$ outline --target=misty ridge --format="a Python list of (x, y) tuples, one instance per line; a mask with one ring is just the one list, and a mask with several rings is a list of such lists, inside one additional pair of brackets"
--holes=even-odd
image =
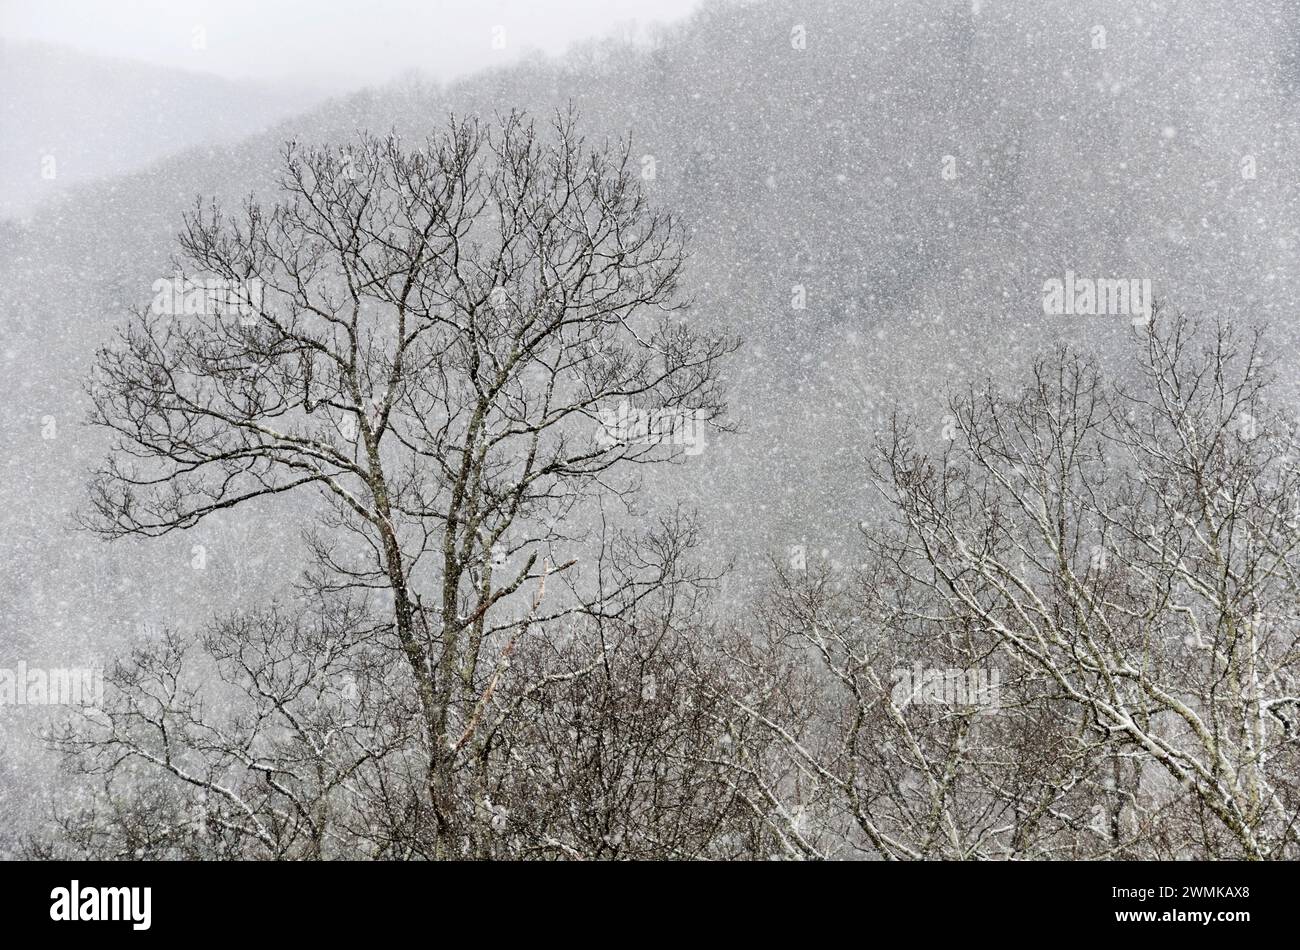
[[(191, 146), (230, 144), (314, 104), (326, 96), (304, 88), (282, 88), (227, 81), (199, 74), (142, 65), (125, 60), (94, 56), (48, 44), (0, 40), (0, 87), (11, 91), (0, 105), (0, 126), (6, 131), (0, 145), (0, 217), (13, 218), (29, 215), (39, 203), (72, 184), (142, 169), (154, 161)], [(32, 156), (38, 157), (39, 176), (33, 181)]]
[[(714, 1), (680, 23), (534, 55), (444, 85), (417, 75), (347, 95), (222, 80), (5, 41), (0, 69), (0, 290), (4, 471), (0, 524), (0, 856), (117, 859), (1294, 859), (1300, 856), (1300, 452), (1296, 395), (1300, 10), (1285, 2)], [(55, 700), (64, 670), (92, 685), (76, 703)], [(80, 139), (63, 115), (98, 114)]]

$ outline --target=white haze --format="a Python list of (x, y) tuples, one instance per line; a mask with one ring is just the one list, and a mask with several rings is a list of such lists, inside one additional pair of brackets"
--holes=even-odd
[[(231, 79), (304, 81), (335, 90), (384, 82), (412, 69), (446, 81), (485, 67), (511, 62), (528, 49), (556, 55), (581, 40), (678, 19), (698, 5), (698, 0), (487, 0), (433, 0), (415, 4), (392, 0), (357, 3), (350, 0), (226, 0), (222, 2), (147, 0), (107, 3), (90, 0), (46, 0), (40, 3), (6, 2), (0, 6), (0, 36), (66, 45), (95, 54), (125, 57), (155, 65), (205, 72)], [(505, 44), (492, 45), (496, 26), (503, 29)], [(195, 49), (195, 30), (203, 30), (202, 48)]]

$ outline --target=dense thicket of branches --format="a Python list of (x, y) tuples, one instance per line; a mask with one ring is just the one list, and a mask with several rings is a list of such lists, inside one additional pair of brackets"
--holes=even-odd
[[(940, 452), (926, 452), (917, 429), (898, 419), (880, 439), (869, 473), (885, 502), (884, 517), (865, 531), (866, 564), (856, 577), (785, 576), (737, 666), (751, 672), (741, 705), (782, 750), (768, 772), (754, 775), (799, 853), (831, 856), (858, 852), (894, 857), (1285, 858), (1300, 854), (1297, 740), (1299, 482), (1295, 423), (1266, 401), (1273, 381), (1259, 336), (1161, 314), (1136, 338), (1132, 362), (1109, 381), (1094, 362), (1064, 347), (1036, 361), (1023, 385), (1006, 390), (992, 382), (951, 395), (944, 410), (954, 437)], [(998, 670), (1000, 692), (994, 709), (949, 702), (902, 702), (885, 676), (917, 662), (935, 670)], [(799, 690), (775, 686), (790, 668), (809, 678)], [(792, 766), (810, 787), (789, 780)]]
[[(706, 580), (682, 559), (694, 528), (678, 516), (638, 538), (619, 533), (592, 515), (589, 498), (608, 508), (636, 486), (626, 472), (640, 463), (670, 461), (683, 447), (607, 429), (620, 409), (722, 426), (716, 367), (735, 341), (690, 328), (678, 288), (686, 236), (676, 220), (649, 207), (624, 145), (587, 146), (564, 114), (544, 131), (515, 113), (496, 122), (458, 121), (417, 148), (368, 135), (344, 149), (286, 146), (279, 200), (269, 208), (250, 200), (237, 216), (200, 204), (184, 223), (177, 266), (184, 303), (141, 310), (98, 359), (90, 386), (94, 422), (114, 432), (117, 443), (93, 483), (89, 526), (109, 537), (166, 534), (233, 507), (256, 503), (268, 512), (290, 492), (319, 498), (303, 601), (286, 614), (222, 620), (204, 642), (199, 670), (188, 642), (156, 643), (127, 667), (86, 765), (111, 772), (122, 762), (152, 762), (206, 803), (206, 822), (273, 855), (339, 854), (332, 830), (340, 821), (382, 853), (445, 855), (480, 852), (479, 815), (496, 779), (487, 767), (510, 754), (503, 733), (538, 694), (606, 661), (601, 651), (573, 670), (571, 639), (592, 636), (618, 642), (646, 626), (645, 604)], [(190, 676), (241, 698), (226, 721), (212, 722), (209, 697), (189, 691)], [(537, 636), (553, 644), (527, 685), (506, 672)], [(216, 285), (214, 299), (183, 292)]]
[[(1037, 359), (1021, 386), (988, 384), (948, 394), (946, 440), (936, 450), (917, 425), (895, 417), (864, 464), (880, 504), (863, 528), (861, 567), (776, 569), (763, 603), (724, 615), (711, 596), (719, 572), (695, 563), (696, 522), (677, 511), (632, 534), (599, 518), (599, 501), (628, 494), (632, 465), (673, 460), (674, 447), (601, 429), (602, 412), (622, 403), (722, 424), (717, 367), (734, 342), (692, 330), (674, 314), (684, 253), (676, 221), (649, 209), (621, 149), (587, 148), (564, 117), (545, 136), (515, 115), (493, 128), (461, 122), (416, 150), (370, 137), (346, 151), (287, 148), (282, 201), (269, 209), (250, 202), (238, 219), (199, 207), (181, 235), (187, 275), (264, 285), (254, 319), (141, 313), (98, 359), (94, 418), (120, 439), (94, 484), (92, 526), (110, 536), (167, 533), (235, 505), (311, 491), (322, 501), (300, 598), (143, 644), (111, 672), (108, 704), (63, 728), (53, 739), (96, 788), (59, 811), (60, 833), (32, 850), (106, 857), (1039, 858), (1297, 857), (1300, 808), (1296, 429), (1268, 400), (1273, 381), (1260, 336), (1160, 313), (1134, 336), (1131, 362), (1108, 377), (1092, 359), (1065, 347)], [(953, 691), (954, 675), (979, 674), (993, 691)]]

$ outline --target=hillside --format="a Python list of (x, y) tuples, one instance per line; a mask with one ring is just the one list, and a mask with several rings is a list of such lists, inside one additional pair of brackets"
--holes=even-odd
[(235, 142), (320, 101), (324, 95), (306, 88), (284, 88), (253, 82), (234, 82), (199, 73), (148, 66), (51, 45), (0, 39), (0, 218), (29, 215), (39, 203), (75, 184), (132, 172), (191, 146)]
[[(452, 112), (546, 111), (572, 101), (590, 136), (632, 136), (636, 161), (653, 158), (652, 196), (683, 215), (693, 231), (692, 320), (732, 325), (746, 341), (727, 378), (740, 432), (653, 483), (655, 499), (686, 497), (709, 518), (714, 550), (737, 560), (736, 590), (794, 543), (848, 558), (855, 526), (869, 505), (854, 477), (866, 447), (894, 400), (918, 409), (938, 440), (944, 414), (931, 403), (944, 386), (976, 375), (1007, 373), (1050, 339), (1081, 338), (1103, 352), (1123, 341), (1128, 325), (1113, 317), (1048, 317), (1042, 308), (1043, 281), (1073, 274), (1151, 279), (1156, 296), (1184, 308), (1273, 323), (1281, 344), (1293, 348), (1300, 261), (1300, 129), (1296, 121), (1300, 14), (1288, 4), (1258, 0), (1133, 5), (1125, 0), (986, 3), (946, 0), (823, 0), (713, 4), (648, 47), (597, 43), (558, 61), (537, 59), (445, 87), (412, 81), (333, 101), (245, 139), (243, 132), (285, 110), (285, 100), (261, 100), (260, 113), (223, 86), (129, 70), (102, 95), (127, 110), (83, 104), (106, 122), (140, 129), (114, 180), (81, 185), (0, 234), (0, 308), (5, 492), (32, 501), (0, 512), (3, 557), (30, 570), (6, 575), (4, 643), (76, 658), (154, 625), (199, 623), (216, 603), (229, 610), (291, 582), (298, 525), (262, 522), (252, 512), (141, 548), (106, 547), (71, 528), (88, 466), (101, 450), (97, 435), (78, 426), (85, 406), (80, 386), (95, 346), (129, 307), (147, 304), (151, 281), (165, 275), (180, 214), (201, 194), (236, 203), (249, 192), (269, 194), (283, 140), (341, 141), (363, 127), (419, 137)], [(20, 153), (55, 133), (32, 121), (0, 156), (11, 189)], [(206, 544), (215, 567), (201, 576), (188, 565), (193, 544)], [(138, 170), (166, 137), (167, 149), (210, 140)], [(87, 143), (115, 140), (103, 126), (83, 132)], [(57, 421), (57, 438), (41, 438), (46, 418)], [(806, 49), (791, 45), (794, 28), (803, 27)], [(44, 116), (52, 106), (20, 102)], [(800, 286), (807, 308), (791, 307)]]

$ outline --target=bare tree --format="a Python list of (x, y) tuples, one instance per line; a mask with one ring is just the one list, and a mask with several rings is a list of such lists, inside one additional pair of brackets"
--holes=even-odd
[[(358, 614), (333, 609), (320, 621), (300, 604), (287, 611), (278, 607), (216, 621), (200, 643), (170, 630), (158, 641), (144, 643), (110, 669), (107, 705), (63, 726), (54, 738), (76, 772), (103, 777), (104, 794), (60, 818), (68, 837), (81, 848), (104, 857), (257, 857), (318, 859), (359, 853), (393, 854), (374, 841), (384, 806), (411, 801), (423, 772), (413, 755), (418, 749), (418, 708), (403, 676), (396, 675), (378, 632)], [(382, 796), (372, 793), (378, 780), (390, 791)]]
[(901, 576), (933, 593), (908, 603), (907, 614), (975, 628), (996, 646), (995, 660), (1054, 694), (1062, 718), (1079, 723), (1065, 747), (1078, 767), (1044, 783), (1029, 814), (1048, 816), (1066, 788), (1091, 785), (1093, 822), (1104, 842), (1100, 855), (1280, 858), (1296, 854), (1295, 714), (1297, 533), (1293, 515), (1299, 492), (1294, 425), (1265, 401), (1271, 379), (1259, 332), (1242, 334), (1218, 323), (1201, 333), (1186, 319), (1160, 312), (1137, 338), (1132, 379), (1105, 380), (1096, 363), (1063, 349), (1035, 363), (1028, 386), (1010, 394), (976, 386), (948, 402), (959, 435), (941, 459), (924, 458), (901, 426), (885, 442), (874, 475), (895, 516), (879, 551)]
[[(90, 526), (108, 537), (167, 534), (234, 506), (307, 492), (319, 499), (320, 524), (310, 535), (312, 591), (345, 604), (321, 609), (350, 615), (355, 599), (387, 611), (377, 633), (409, 676), (438, 855), (460, 848), (477, 813), (457, 783), (483, 748), (476, 742), (518, 638), (569, 618), (615, 622), (681, 572), (678, 563), (650, 565), (631, 552), (615, 569), (583, 570), (575, 555), (593, 522), (582, 500), (623, 498), (636, 488), (635, 464), (672, 460), (682, 451), (662, 426), (629, 432), (610, 422), (631, 413), (693, 425), (723, 425), (717, 365), (736, 344), (723, 333), (695, 331), (680, 318), (684, 231), (673, 216), (653, 210), (628, 167), (628, 145), (588, 147), (564, 114), (545, 132), (515, 113), (492, 125), (459, 119), (417, 148), (366, 135), (344, 149), (286, 146), (279, 201), (267, 208), (250, 198), (236, 217), (200, 203), (184, 223), (178, 263), (186, 313), (140, 311), (98, 358), (92, 381), (93, 421), (116, 434), (115, 446), (93, 481)], [(252, 760), (240, 767), (258, 772), (292, 825), (293, 848), (320, 849), (312, 814), (331, 782), (351, 773), (331, 767), (298, 791)], [(296, 731), (282, 692), (232, 644), (214, 656), (243, 670), (244, 682)], [(242, 827), (279, 855), (280, 841), (248, 813)], [(222, 741), (213, 750), (226, 757), (239, 742)], [(299, 656), (320, 676), (325, 660)], [(196, 305), (187, 289), (204, 288)]]
[[(925, 452), (914, 426), (898, 418), (880, 438), (870, 475), (884, 502), (879, 518), (865, 524), (866, 562), (859, 571), (778, 571), (772, 594), (748, 633), (731, 642), (730, 710), (759, 729), (728, 760), (736, 785), (776, 834), (777, 852), (796, 857), (1092, 858), (1295, 857), (1298, 847), (1296, 578), (1300, 489), (1294, 423), (1268, 404), (1271, 376), (1261, 336), (1159, 313), (1134, 339), (1133, 360), (1108, 379), (1096, 362), (1064, 347), (1034, 362), (1027, 385), (1007, 391), (991, 381), (952, 395), (945, 405), (955, 436), (939, 453)], [(997, 680), (992, 696), (951, 688), (971, 673)]]

